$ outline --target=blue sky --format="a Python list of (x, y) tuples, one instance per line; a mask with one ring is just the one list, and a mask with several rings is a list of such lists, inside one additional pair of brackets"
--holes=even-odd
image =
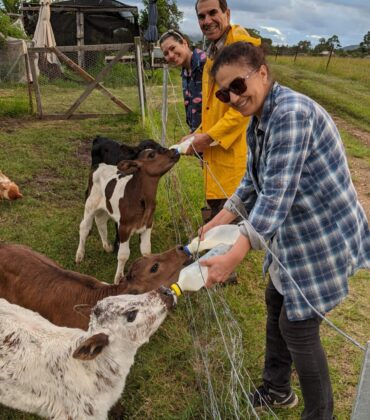
[[(321, 37), (327, 38), (333, 35), (338, 35), (341, 45), (344, 46), (361, 43), (365, 34), (370, 30), (370, 0), (354, 0), (350, 1), (340, 0), (256, 0), (228, 0), (228, 4), (231, 11), (231, 17), (232, 23), (239, 24), (243, 26), (258, 29), (262, 35), (271, 38), (275, 44), (287, 44), (292, 45), (301, 40), (309, 40), (314, 46)], [(194, 8), (195, 0), (177, 0), (178, 8), (184, 12), (184, 19), (180, 26), (183, 31), (190, 35), (201, 34), (198, 25)], [(125, 3), (142, 7), (142, 2), (138, 1), (123, 0)]]

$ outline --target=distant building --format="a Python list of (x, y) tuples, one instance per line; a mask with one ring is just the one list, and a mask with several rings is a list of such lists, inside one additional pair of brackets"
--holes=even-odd
[[(328, 56), (330, 55), (330, 51), (326, 50), (323, 51), (318, 55), (323, 56)], [(332, 55), (335, 55), (334, 51), (333, 50)]]

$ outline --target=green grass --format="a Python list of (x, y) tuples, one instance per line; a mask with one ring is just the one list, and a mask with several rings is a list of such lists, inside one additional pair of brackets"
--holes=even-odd
[(274, 76), (279, 82), (308, 95), (325, 107), (328, 111), (345, 119), (365, 131), (370, 132), (370, 97), (369, 93), (370, 81), (370, 64), (369, 60), (362, 60), (363, 66), (361, 69), (367, 69), (367, 76), (349, 77), (352, 73), (347, 73), (347, 77), (343, 74), (344, 70), (341, 66), (337, 72), (333, 71), (336, 67), (336, 60), (332, 65), (328, 73), (321, 71), (312, 69), (312, 64), (311, 57), (300, 58), (295, 64), (291, 57), (279, 57), (276, 63), (270, 56), (270, 62), (272, 70)]
[(0, 86), (0, 116), (6, 117), (10, 117), (14, 118), (16, 117), (20, 117), (29, 113), (29, 101), (25, 93), (25, 88), (20, 86), (15, 86), (11, 93), (10, 93), (8, 88), (2, 92), (1, 85)]
[(326, 69), (328, 57), (322, 57), (298, 56), (294, 64), (294, 56), (278, 56), (277, 59), (270, 57), (270, 62), (289, 66), (293, 64), (296, 67), (326, 76), (334, 76), (344, 80), (353, 81), (358, 82), (363, 85), (368, 89), (370, 88), (370, 72), (369, 74), (370, 63), (368, 59), (358, 58), (348, 58), (332, 56), (328, 68)]
[[(225, 333), (227, 346), (233, 348), (229, 330), (236, 336), (240, 330), (242, 347), (236, 353), (236, 359), (241, 365), (247, 387), (246, 370), (258, 386), (260, 382), (264, 358), (265, 320), (264, 289), (266, 284), (261, 272), (262, 253), (252, 252), (238, 268), (240, 285), (214, 289), (210, 293), (216, 309), (214, 313), (208, 294), (204, 291), (184, 297), (149, 343), (140, 349), (130, 372), (121, 400), (125, 410), (124, 419), (189, 419), (212, 418), (208, 387), (213, 386), (221, 418), (233, 419), (230, 395), (230, 363), (224, 349), (221, 332)], [(117, 118), (105, 118), (77, 121), (39, 121), (25, 118), (4, 121), (4, 130), (0, 131), (0, 157), (0, 169), (20, 185), (24, 198), (12, 203), (0, 201), (0, 239), (29, 246), (53, 259), (66, 268), (93, 275), (102, 280), (111, 281), (116, 269), (115, 255), (104, 254), (95, 227), (87, 241), (85, 261), (77, 267), (74, 263), (74, 256), (78, 243), (78, 227), (83, 214), (84, 196), (90, 164), (89, 158), (91, 139), (98, 133), (133, 144), (146, 137), (161, 138), (160, 111), (162, 100), (162, 87), (158, 85), (147, 89), (149, 116), (144, 128), (137, 113)], [(188, 239), (186, 227), (190, 225), (194, 235), (200, 223), (199, 210), (204, 203), (201, 169), (196, 158), (182, 158), (172, 172), (178, 175), (179, 184), (172, 186), (169, 176), (160, 181), (152, 240), (154, 252), (164, 251), (179, 242), (184, 244)], [(335, 397), (336, 415), (339, 420), (349, 419), (364, 354), (328, 327), (323, 326), (322, 337), (328, 355)], [(351, 293), (344, 303), (330, 313), (330, 319), (363, 344), (369, 339), (369, 272), (360, 271), (350, 282)], [(168, 143), (174, 143), (188, 131), (184, 123), (179, 121), (184, 117), (178, 73), (171, 71), (171, 81), (176, 84), (176, 96), (169, 86)], [(344, 131), (343, 136), (349, 154), (369, 161), (369, 149)], [(73, 87), (45, 86), (50, 94), (50, 104), (72, 98)], [(0, 420), (33, 420), (38, 418), (0, 406)], [(23, 87), (8, 89), (1, 85), (0, 92), (1, 98), (27, 93)], [(299, 407), (289, 412), (276, 412), (280, 419), (300, 419), (302, 400)], [(137, 101), (135, 87), (129, 86), (122, 90), (125, 99)], [(247, 418), (247, 406), (238, 389), (241, 418)], [(209, 360), (209, 383), (200, 357), (203, 353)], [(139, 256), (138, 241), (133, 240), (130, 261)], [(289, 82), (290, 69), (281, 65), (281, 71)], [(293, 373), (293, 388), (300, 394), (297, 376)], [(111, 112), (114, 107), (108, 102), (104, 111)], [(181, 191), (184, 202), (181, 207), (181, 200), (174, 190)], [(313, 90), (316, 75), (309, 78)], [(323, 76), (320, 92), (327, 79)], [(100, 93), (95, 102), (97, 106), (101, 97)], [(224, 301), (231, 311), (225, 311)], [(110, 225), (111, 238), (114, 231)]]

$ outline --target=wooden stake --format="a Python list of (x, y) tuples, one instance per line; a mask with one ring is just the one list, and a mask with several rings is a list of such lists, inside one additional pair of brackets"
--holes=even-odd
[(30, 57), (30, 62), (29, 60), (30, 65), (33, 82), (33, 86), (35, 94), (36, 101), (37, 107), (37, 114), (40, 119), (44, 118), (43, 117), (43, 114), (41, 97), (40, 90), (38, 82), (38, 78), (36, 70), (35, 61), (37, 55), (31, 52)]
[(27, 52), (24, 56), (25, 60), (25, 65), (27, 81), (28, 92), (29, 100), (30, 113), (33, 114), (33, 107), (32, 88), (32, 84), (30, 76), (30, 73), (29, 56)]

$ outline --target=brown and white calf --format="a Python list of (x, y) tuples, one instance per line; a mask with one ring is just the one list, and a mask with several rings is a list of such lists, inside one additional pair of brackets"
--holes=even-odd
[(16, 200), (23, 197), (21, 193), (20, 192), (19, 187), (0, 171), (0, 199), (6, 199), (11, 201)]
[(170, 170), (179, 159), (179, 154), (174, 150), (165, 149), (161, 150), (148, 149), (141, 152), (136, 160), (126, 160), (119, 162), (117, 166), (101, 164), (93, 174), (91, 190), (86, 200), (84, 217), (80, 225), (80, 239), (75, 261), (79, 263), (84, 259), (86, 239), (91, 229), (94, 218), (102, 241), (103, 247), (107, 252), (112, 252), (113, 248), (108, 240), (107, 229), (107, 222), (110, 217), (118, 225), (119, 239), (120, 243), (117, 257), (118, 263), (114, 281), (117, 285), (124, 273), (125, 264), (130, 254), (129, 244), (130, 238), (134, 233), (140, 234), (140, 250), (142, 255), (151, 255), (151, 233), (156, 202), (156, 194), (160, 177)]
[(126, 277), (122, 278), (120, 284), (112, 285), (101, 282), (93, 277), (64, 269), (47, 257), (25, 246), (10, 244), (0, 244), (0, 297), (10, 302), (37, 312), (54, 324), (74, 328), (88, 329), (88, 319), (72, 309), (79, 304), (87, 304), (93, 306), (100, 300), (108, 296), (113, 296), (123, 294), (139, 294), (154, 290), (163, 285), (168, 287), (173, 283), (177, 281), (180, 270), (189, 262), (189, 258), (181, 246), (162, 253), (140, 258), (131, 265)]
[(32, 413), (55, 420), (107, 420), (108, 411), (119, 398), (124, 388), (127, 375), (134, 362), (135, 353), (141, 345), (148, 341), (150, 337), (159, 327), (165, 318), (169, 309), (175, 304), (171, 292), (153, 291), (142, 295), (124, 295), (104, 298), (94, 308), (84, 307), (75, 310), (85, 310), (90, 319), (88, 331), (55, 326), (38, 314), (0, 298), (0, 403), (13, 408)]

